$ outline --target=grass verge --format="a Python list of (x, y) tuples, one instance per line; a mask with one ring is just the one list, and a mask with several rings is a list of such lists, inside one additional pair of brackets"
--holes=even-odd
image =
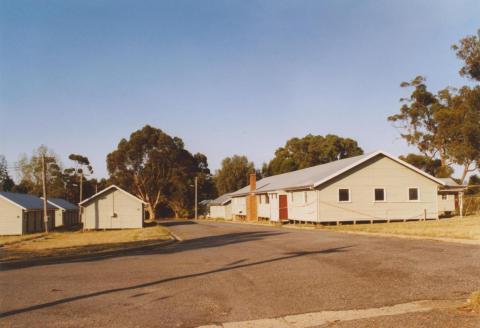
[(349, 225), (327, 226), (324, 229), (339, 231), (366, 232), (373, 233), (406, 235), (413, 236), (463, 239), (476, 240), (480, 240), (480, 216), (473, 216), (460, 219), (459, 217), (438, 220), (422, 221), (399, 222), (391, 223), (382, 223)]
[(102, 231), (71, 231), (53, 232), (46, 234), (40, 234), (30, 235), (30, 238), (23, 239), (3, 238), (0, 240), (3, 244), (0, 254), (0, 261), (27, 260), (32, 258), (45, 257), (88, 255), (105, 252), (152, 245), (162, 241), (171, 239), (169, 231), (164, 227), (158, 225), (154, 225), (139, 229), (110, 230)]

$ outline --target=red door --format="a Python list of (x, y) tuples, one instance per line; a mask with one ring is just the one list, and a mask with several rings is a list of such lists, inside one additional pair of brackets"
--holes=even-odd
[(287, 195), (279, 195), (279, 219), (282, 220), (288, 220), (288, 212)]

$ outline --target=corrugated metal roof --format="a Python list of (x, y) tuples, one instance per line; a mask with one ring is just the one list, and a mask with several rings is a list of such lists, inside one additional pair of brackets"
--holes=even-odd
[[(5, 198), (11, 202), (16, 204), (24, 209), (28, 210), (39, 209), (43, 209), (43, 200), (37, 196), (26, 194), (17, 193), (1, 191), (0, 196)], [(47, 204), (47, 208), (55, 208), (51, 204)]]
[(446, 185), (446, 186), (451, 187), (456, 187), (460, 186), (456, 181), (449, 177), (450, 178), (438, 178), (447, 184)]
[[(381, 155), (385, 156), (409, 168), (442, 185), (446, 184), (445, 183), (401, 160), (382, 151), (375, 152), (348, 158), (287, 173), (268, 177), (257, 181), (255, 193), (259, 193), (280, 190), (287, 190), (316, 187), (328, 181), (338, 175), (376, 156)], [(243, 188), (230, 194), (232, 197), (245, 195), (249, 193), (249, 185)]]
[(49, 203), (61, 209), (66, 210), (74, 210), (78, 209), (78, 207), (64, 199), (58, 198), (47, 198)]
[(222, 195), (215, 199), (210, 202), (209, 205), (223, 205), (231, 200), (231, 194), (229, 193)]
[[(302, 188), (303, 187), (312, 187), (316, 182), (337, 172), (340, 170), (353, 164), (370, 155), (368, 154), (343, 159), (320, 165), (278, 175), (267, 177), (259, 180), (256, 184), (256, 192), (263, 192), (279, 190)], [(245, 194), (249, 192), (249, 186), (247, 186), (231, 194), (233, 196)]]

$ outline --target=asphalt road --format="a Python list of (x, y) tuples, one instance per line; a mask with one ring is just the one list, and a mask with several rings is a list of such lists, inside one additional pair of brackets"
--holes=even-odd
[[(455, 299), (466, 298), (469, 293), (480, 288), (480, 247), (476, 246), (432, 241), (363, 236), (330, 232), (287, 229), (224, 223), (169, 222), (165, 224), (184, 241), (159, 248), (132, 252), (106, 257), (93, 257), (20, 267), (2, 265), (0, 275), (0, 327), (40, 326), (79, 327), (107, 326), (112, 327), (192, 327), (205, 324), (258, 319), (327, 310), (365, 309), (420, 300)], [(480, 327), (480, 317), (451, 310), (385, 317), (338, 323), (332, 323), (331, 327), (430, 327)]]

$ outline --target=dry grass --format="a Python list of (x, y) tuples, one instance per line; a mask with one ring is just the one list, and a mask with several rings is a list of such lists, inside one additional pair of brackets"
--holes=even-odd
[(3, 246), (15, 243), (19, 243), (20, 242), (39, 238), (45, 235), (45, 233), (36, 233), (32, 234), (29, 234), (17, 236), (18, 235), (12, 236), (0, 236), (0, 246)]
[(101, 231), (72, 231), (54, 232), (47, 234), (43, 234), (27, 235), (22, 237), (30, 237), (30, 239), (25, 239), (1, 238), (4, 244), (0, 258), (1, 261), (10, 260), (27, 259), (35, 257), (81, 255), (116, 250), (149, 245), (164, 240), (171, 239), (168, 230), (161, 226), (156, 225), (140, 229), (111, 230)]
[(474, 312), (480, 313), (480, 291), (475, 291), (477, 292), (472, 293), (468, 301), (468, 305), (470, 309)]
[(424, 221), (396, 222), (397, 223), (383, 223), (348, 225), (330, 226), (324, 227), (327, 229), (341, 231), (353, 231), (388, 234), (394, 234), (429, 237), (454, 238), (461, 239), (480, 240), (480, 215), (460, 219), (458, 217), (447, 219)]

